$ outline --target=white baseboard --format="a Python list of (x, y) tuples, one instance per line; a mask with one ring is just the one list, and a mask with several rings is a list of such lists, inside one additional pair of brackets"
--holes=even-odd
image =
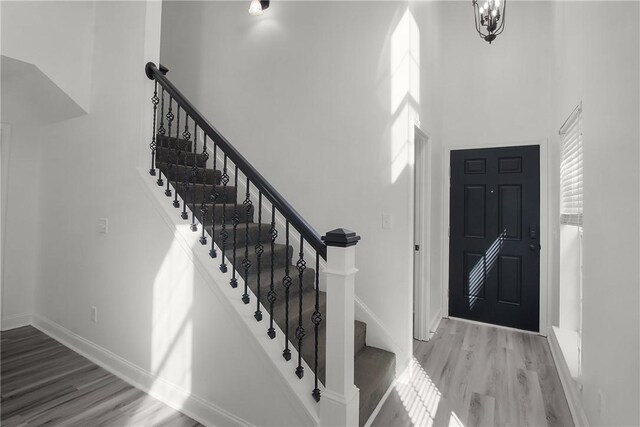
[(37, 315), (32, 315), (33, 326), (96, 364), (146, 393), (204, 425), (247, 426), (252, 426), (248, 422), (230, 413), (210, 402), (206, 401), (134, 364), (102, 347), (49, 320)]
[(579, 392), (574, 379), (571, 375), (569, 368), (562, 353), (559, 342), (556, 335), (555, 328), (552, 327), (547, 337), (554, 362), (558, 372), (559, 376), (574, 423), (577, 426), (589, 427), (589, 423), (579, 396)]
[(21, 314), (19, 315), (14, 315), (3, 317), (1, 321), (1, 330), (6, 331), (17, 328), (26, 326), (31, 325), (32, 321), (32, 314)]
[(442, 319), (441, 310), (439, 310), (436, 314), (431, 320), (429, 327), (429, 340), (431, 339), (437, 330), (439, 326)]

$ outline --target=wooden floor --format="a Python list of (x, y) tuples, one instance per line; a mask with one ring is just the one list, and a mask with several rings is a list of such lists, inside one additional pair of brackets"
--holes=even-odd
[(201, 426), (198, 423), (181, 413), (172, 409), (123, 381), (34, 328), (29, 326), (1, 333), (0, 367), (1, 395), (0, 410), (2, 427), (55, 425), (76, 426)]
[(373, 422), (372, 426), (483, 426), (574, 426), (563, 390), (546, 339), (540, 336), (451, 319), (443, 319), (434, 337), (428, 342), (414, 341), (414, 357), (406, 376), (399, 380)]

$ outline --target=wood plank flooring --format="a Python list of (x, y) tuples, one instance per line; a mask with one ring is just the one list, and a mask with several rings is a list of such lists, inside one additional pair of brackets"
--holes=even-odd
[(546, 339), (540, 336), (451, 319), (443, 319), (434, 337), (428, 342), (414, 341), (414, 357), (405, 377), (399, 379), (371, 426), (466, 426), (574, 426), (563, 390)]
[(31, 326), (5, 331), (0, 334), (0, 379), (1, 383), (0, 420), (3, 427), (52, 425), (79, 426), (163, 426), (192, 427), (201, 425), (183, 414), (169, 407), (89, 361)]

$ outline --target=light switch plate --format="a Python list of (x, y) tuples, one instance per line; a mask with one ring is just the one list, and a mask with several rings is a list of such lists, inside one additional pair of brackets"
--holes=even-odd
[(392, 227), (392, 215), (388, 213), (383, 213), (382, 216), (382, 228), (385, 229), (391, 229)]
[(99, 233), (103, 234), (107, 234), (108, 232), (108, 219), (106, 218), (99, 218), (98, 223), (98, 227)]

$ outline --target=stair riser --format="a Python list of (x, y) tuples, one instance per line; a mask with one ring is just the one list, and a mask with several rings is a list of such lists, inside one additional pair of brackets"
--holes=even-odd
[(360, 350), (364, 348), (366, 344), (366, 324), (362, 322), (357, 322), (356, 320), (355, 327), (354, 353), (357, 354)]
[[(200, 184), (191, 184), (186, 192), (182, 183), (178, 183), (178, 194), (191, 205), (194, 202), (193, 195), (195, 191), (195, 203), (198, 205), (203, 202), (207, 203), (211, 202), (211, 194), (212, 186), (204, 186)], [(216, 201), (216, 204), (221, 204), (225, 201), (233, 207), (236, 196), (236, 188), (231, 186), (226, 186), (226, 193), (223, 186), (216, 186), (216, 190), (218, 194)], [(240, 203), (237, 208), (239, 209), (243, 208)]]
[[(201, 154), (186, 153), (182, 150), (178, 155), (176, 151), (170, 149), (159, 147), (157, 150), (157, 156), (156, 161), (161, 163), (185, 165), (188, 166), (193, 166), (197, 162), (198, 166), (202, 168), (206, 164)], [(213, 165), (211, 157), (207, 162), (208, 169)]]
[[(225, 207), (221, 204), (207, 205), (207, 212), (205, 217), (206, 223), (210, 224), (213, 216), (216, 224), (222, 224), (223, 212), (224, 211), (227, 224), (229, 224), (234, 215), (234, 205), (230, 204)], [(247, 221), (252, 224), (254, 217), (252, 208), (248, 211), (241, 205), (238, 208), (238, 217), (241, 224), (237, 225), (239, 230), (240, 228), (244, 231)], [(197, 219), (201, 221), (203, 216), (200, 210), (200, 205), (196, 204)], [(263, 224), (262, 228), (269, 228), (269, 224)]]
[[(305, 336), (302, 342), (302, 357), (312, 370), (315, 364), (315, 326), (311, 320), (315, 307), (315, 298), (313, 293), (307, 293), (303, 298), (302, 327), (305, 332)], [(324, 375), (326, 355), (326, 330), (325, 326), (326, 314), (326, 297), (322, 292), (319, 303), (319, 310), (323, 317), (322, 321), (319, 325), (318, 368), (318, 375), (321, 382), (324, 382)], [(299, 351), (298, 341), (295, 336), (296, 331), (299, 325), (299, 317), (298, 308), (299, 300), (296, 298), (290, 301), (289, 324), (289, 333), (290, 347), (294, 348)], [(274, 321), (280, 326), (282, 331), (285, 332), (285, 310), (278, 311), (274, 312)]]
[[(274, 305), (276, 311), (281, 309), (280, 305), (284, 306), (284, 301), (286, 293), (286, 289), (283, 284), (284, 272), (282, 268), (274, 272), (274, 289), (277, 294), (277, 299)], [(289, 289), (289, 295), (290, 301), (298, 296), (299, 290), (299, 282), (297, 270), (292, 266), (290, 266), (289, 275), (291, 278), (291, 285)], [(261, 299), (265, 307), (268, 303), (265, 291), (269, 286), (270, 280), (270, 270), (265, 269), (261, 274)], [(315, 274), (314, 270), (306, 270), (303, 279), (303, 292), (307, 292), (313, 289), (315, 281)], [(250, 275), (248, 284), (254, 293), (257, 293), (256, 275)]]
[[(315, 298), (313, 293), (305, 293), (303, 297), (302, 325), (306, 333), (305, 340), (313, 333), (314, 325), (311, 320), (313, 312), (315, 311)], [(295, 332), (298, 326), (299, 312), (299, 298), (290, 298), (289, 327), (289, 336), (292, 337), (292, 342), (297, 341), (295, 338)], [(319, 310), (323, 318), (321, 324), (326, 320), (326, 296), (322, 293), (319, 299)], [(274, 310), (274, 319), (278, 324), (283, 323), (281, 328), (284, 332), (285, 316), (286, 312), (283, 308), (279, 313)], [(296, 347), (297, 349), (297, 342), (295, 342)]]
[[(187, 151), (192, 152), (193, 142), (191, 141), (187, 141), (183, 139), (176, 139), (175, 137), (171, 137), (158, 135), (156, 141), (159, 147), (174, 149), (178, 148), (183, 151)], [(175, 129), (171, 129), (174, 131), (175, 133)]]
[(216, 185), (220, 185), (220, 180), (221, 172), (207, 169), (205, 174), (203, 168), (198, 168), (198, 174), (194, 177), (192, 176), (193, 170), (193, 166), (173, 165), (170, 166), (166, 163), (158, 163), (157, 161), (156, 166), (164, 175), (169, 177), (172, 182), (177, 175), (179, 181), (185, 181), (185, 172), (187, 178), (190, 182), (203, 183), (210, 185), (215, 181)]
[[(315, 297), (313, 292), (305, 292), (303, 298), (303, 305), (302, 326), (305, 331), (302, 346), (302, 358), (312, 370), (305, 375), (312, 375), (315, 364), (315, 330), (311, 317), (315, 309)], [(318, 377), (320, 382), (324, 383), (326, 359), (326, 330), (325, 325), (326, 299), (322, 292), (319, 304), (319, 310), (322, 314), (324, 320), (319, 324), (318, 355)], [(298, 326), (298, 309), (299, 300), (297, 296), (290, 293), (289, 306), (289, 348), (299, 350), (298, 341), (294, 335)], [(286, 314), (285, 291), (281, 284), (274, 289), (277, 295), (273, 313), (274, 321), (283, 333), (285, 332), (285, 318)], [(268, 296), (269, 288), (268, 283), (261, 288), (261, 302), (263, 307), (262, 316), (266, 329), (270, 318)], [(292, 290), (297, 287), (297, 284), (290, 289)], [(297, 363), (297, 359), (292, 362)]]
[[(260, 231), (260, 236), (258, 233), (258, 229), (255, 225), (250, 223), (250, 226), (248, 236), (248, 243), (253, 246), (259, 241), (265, 246), (270, 241), (270, 237), (267, 229), (263, 228)], [(243, 226), (237, 225), (242, 232), (237, 233), (236, 237), (238, 244), (244, 247), (245, 243), (247, 240), (247, 234)], [(227, 246), (231, 246), (234, 240), (233, 231), (233, 226), (227, 223), (226, 229), (229, 233), (227, 241)], [(216, 223), (215, 232), (215, 240), (219, 247), (222, 243), (222, 239), (220, 235), (221, 229), (221, 225)], [(208, 235), (211, 236), (211, 226), (208, 222), (206, 229)]]
[[(271, 258), (271, 252), (266, 250), (265, 251), (260, 258), (260, 264), (261, 278), (263, 279), (269, 277), (271, 265), (276, 269), (284, 268), (286, 264), (291, 262), (291, 250), (289, 254), (289, 259), (287, 259), (284, 247), (275, 248), (273, 255), (273, 262)], [(245, 278), (245, 270), (242, 262), (245, 258), (245, 245), (236, 248), (236, 268), (241, 277)], [(258, 269), (258, 257), (255, 251), (255, 247), (251, 246), (250, 245), (248, 258), (251, 263), (251, 266), (248, 271), (249, 277), (256, 276)], [(233, 252), (232, 247), (229, 247), (227, 251), (227, 256), (233, 264)]]

